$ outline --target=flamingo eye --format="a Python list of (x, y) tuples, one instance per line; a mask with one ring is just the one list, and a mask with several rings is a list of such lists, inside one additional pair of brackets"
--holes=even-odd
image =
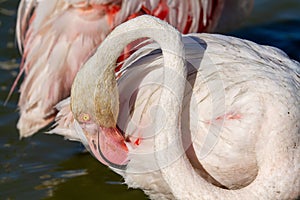
[(90, 115), (86, 113), (82, 113), (81, 115), (80, 113), (79, 120), (79, 121), (83, 122), (87, 122), (90, 121)]

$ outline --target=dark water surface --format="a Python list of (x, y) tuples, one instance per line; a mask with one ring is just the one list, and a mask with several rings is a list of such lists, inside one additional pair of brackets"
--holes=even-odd
[[(19, 140), (18, 132), (16, 128), (16, 123), (18, 116), (16, 108), (18, 96), (17, 92), (15, 92), (7, 105), (3, 107), (3, 103), (7, 95), (17, 73), (20, 60), (20, 56), (16, 47), (14, 31), (18, 1), (16, 0), (0, 0), (0, 119), (0, 199), (116, 199), (146, 199), (146, 197), (140, 190), (128, 190), (126, 185), (122, 185), (122, 178), (99, 163), (91, 156), (83, 151), (83, 147), (78, 143), (66, 141), (61, 137), (40, 133), (30, 138)], [(242, 28), (228, 34), (254, 41), (261, 44), (265, 44), (275, 46), (281, 48), (291, 57), (299, 61), (300, 59), (300, 0), (257, 0), (252, 14)]]

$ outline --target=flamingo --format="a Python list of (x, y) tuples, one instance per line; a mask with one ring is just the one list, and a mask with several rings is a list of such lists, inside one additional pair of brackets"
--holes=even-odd
[[(252, 6), (252, 1), (242, 1), (230, 0), (228, 4), (239, 14), (240, 18), (232, 18), (227, 15), (228, 11), (228, 6), (221, 0), (191, 0), (185, 1), (175, 0), (171, 1), (163, 0), (141, 0), (143, 1), (119, 0), (21, 0), (18, 11), (18, 15), (16, 31), (19, 48), (23, 55), (20, 67), (20, 72), (14, 84), (10, 93), (11, 94), (22, 74), (26, 74), (20, 88), (20, 96), (18, 104), (20, 112), (20, 118), (17, 125), (21, 137), (26, 137), (30, 136), (53, 121), (58, 112), (55, 106), (62, 100), (70, 95), (70, 89), (74, 78), (78, 70), (85, 61), (92, 55), (96, 48), (111, 30), (122, 22), (140, 15), (147, 14), (152, 15), (167, 21), (183, 33), (194, 32), (213, 31), (217, 25), (219, 18), (230, 18), (231, 21), (240, 20), (242, 15), (247, 15)], [(62, 119), (61, 125), (67, 119)]]
[[(151, 16), (141, 16), (123, 23), (114, 29), (76, 75), (71, 91), (71, 108), (74, 118), (75, 139), (79, 139), (99, 161), (124, 177), (125, 183), (134, 188), (141, 188), (153, 199), (296, 199), (300, 194), (300, 138), (299, 125), (300, 113), (299, 74), (300, 64), (296, 61), (289, 59), (285, 53), (274, 47), (259, 45), (250, 41), (214, 34), (193, 34), (183, 35), (167, 23)], [(127, 44), (141, 37), (151, 38), (158, 43), (146, 45), (138, 50), (126, 60), (119, 76), (114, 73), (118, 56)]]

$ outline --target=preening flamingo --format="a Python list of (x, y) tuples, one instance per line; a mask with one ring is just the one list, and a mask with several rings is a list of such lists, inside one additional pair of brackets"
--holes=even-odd
[(20, 118), (17, 125), (21, 137), (26, 137), (31, 135), (52, 121), (56, 115), (57, 111), (54, 106), (63, 99), (69, 96), (72, 83), (75, 75), (82, 64), (90, 57), (101, 42), (114, 27), (127, 20), (143, 14), (147, 14), (155, 16), (167, 21), (183, 33), (210, 31), (214, 30), (220, 17), (224, 19), (228, 18), (232, 21), (240, 20), (242, 15), (246, 15), (251, 8), (252, 2), (247, 0), (240, 1), (232, 0), (228, 1), (228, 5), (240, 16), (237, 18), (230, 18), (226, 4), (223, 0), (190, 0), (186, 1), (176, 0), (171, 1), (163, 0), (141, 0), (143, 1), (119, 0), (21, 0), (18, 12), (17, 27), (17, 36), (19, 48), (23, 54), (19, 75), (16, 80), (13, 88), (15, 88), (17, 82), (23, 73), (26, 75), (20, 89), (20, 97), (18, 105), (20, 110)]
[[(123, 176), (125, 181), (130, 187), (141, 188), (154, 199), (296, 199), (300, 194), (300, 134), (299, 130), (300, 108), (300, 80), (299, 76), (300, 64), (290, 58), (283, 52), (275, 48), (232, 37), (210, 34), (193, 34), (183, 35), (165, 22), (150, 16), (141, 16), (124, 23), (114, 29), (98, 48), (95, 53), (84, 65), (75, 78), (71, 92), (71, 107), (75, 119), (74, 126), (78, 135), (74, 135), (75, 139), (80, 139), (97, 159)], [(125, 61), (120, 77), (115, 75), (116, 62), (125, 45), (141, 37), (149, 37), (160, 45), (152, 44), (142, 47)]]

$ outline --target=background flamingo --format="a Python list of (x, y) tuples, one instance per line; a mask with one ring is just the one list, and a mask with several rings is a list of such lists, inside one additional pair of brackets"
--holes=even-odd
[[(75, 127), (81, 140), (91, 151), (96, 158), (123, 176), (128, 186), (141, 188), (154, 199), (168, 198), (188, 199), (295, 199), (299, 196), (300, 176), (300, 138), (298, 125), (300, 117), (299, 72), (300, 64), (288, 58), (284, 52), (272, 47), (260, 46), (252, 42), (219, 35), (195, 34), (183, 36), (170, 26), (149, 16), (144, 16), (132, 20), (117, 27), (100, 46), (96, 52), (86, 63), (75, 78), (71, 93), (72, 111), (76, 120)], [(119, 91), (116, 87), (117, 83), (114, 73), (118, 56), (126, 45), (141, 36), (153, 38), (159, 43), (162, 53), (152, 46), (142, 48), (126, 61), (122, 77), (118, 79)], [(150, 111), (154, 112), (154, 118), (149, 117)], [(138, 33), (135, 37), (131, 32)], [(225, 190), (221, 188), (232, 189), (236, 190)]]
[[(18, 103), (20, 110), (20, 118), (17, 126), (20, 131), (20, 136), (25, 137), (31, 135), (52, 121), (55, 116), (57, 111), (54, 107), (57, 103), (68, 96), (70, 92), (70, 88), (76, 73), (82, 64), (86, 61), (109, 32), (117, 25), (131, 18), (144, 14), (149, 14), (165, 20), (169, 22), (183, 33), (194, 32), (213, 31), (217, 25), (218, 21), (221, 15), (222, 23), (219, 27), (220, 31), (225, 24), (236, 23), (249, 13), (252, 5), (252, 1), (232, 1), (210, 0), (168, 1), (162, 0), (128, 1), (74, 0), (43, 0), (39, 1), (33, 0), (21, 0), (18, 11), (17, 30), (17, 35), (19, 48), (23, 54), (19, 75), (13, 87), (14, 88), (21, 75), (25, 72), (25, 77), (20, 89), (20, 98)], [(234, 11), (239, 17), (231, 17)]]

